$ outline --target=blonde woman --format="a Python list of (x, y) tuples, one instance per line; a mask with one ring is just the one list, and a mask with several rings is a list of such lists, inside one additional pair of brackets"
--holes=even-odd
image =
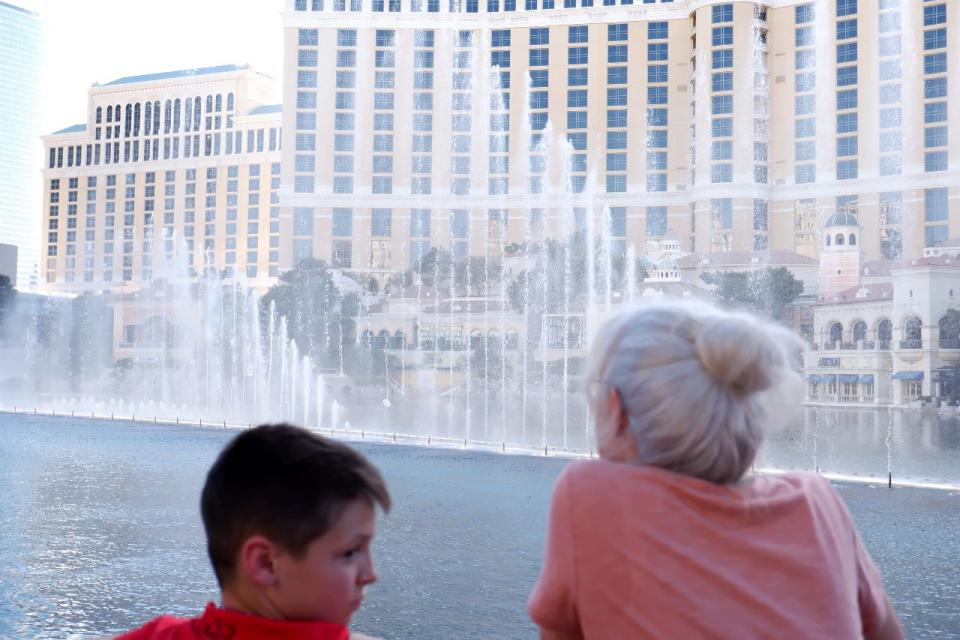
[(793, 334), (753, 317), (689, 303), (675, 302), (624, 310), (601, 328), (592, 351), (587, 384), (600, 460), (572, 463), (561, 475), (553, 492), (545, 564), (529, 603), (529, 615), (541, 627), (543, 639), (746, 638), (857, 638), (898, 639), (904, 637), (877, 570), (861, 541), (845, 505), (827, 481), (815, 474), (749, 475), (767, 423), (779, 418), (773, 399), (798, 376), (791, 370), (801, 346)]

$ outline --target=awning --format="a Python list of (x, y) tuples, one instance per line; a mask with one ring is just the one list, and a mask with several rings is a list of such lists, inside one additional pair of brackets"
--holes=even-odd
[(860, 375), (858, 381), (860, 384), (873, 385), (874, 383), (874, 375), (870, 374)]
[(840, 383), (856, 384), (859, 380), (859, 375), (855, 374), (839, 374), (838, 378)]
[(914, 381), (919, 381), (924, 379), (924, 371), (900, 371), (893, 374), (892, 378), (893, 380)]

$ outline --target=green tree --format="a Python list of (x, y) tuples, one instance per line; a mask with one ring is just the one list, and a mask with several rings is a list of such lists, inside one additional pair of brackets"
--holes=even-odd
[(721, 272), (714, 274), (704, 274), (700, 277), (705, 283), (715, 286), (714, 295), (716, 301), (721, 305), (746, 309), (769, 317), (776, 320), (783, 320), (785, 316), (785, 308), (803, 292), (803, 283), (796, 279), (784, 266), (749, 272)]
[(271, 304), (279, 316), (286, 318), (289, 335), (296, 343), (301, 353), (311, 356), (315, 361), (329, 367), (339, 366), (341, 339), (344, 345), (352, 345), (355, 341), (355, 318), (360, 312), (360, 301), (356, 294), (342, 295), (327, 264), (323, 260), (308, 259), (299, 261), (294, 268), (280, 276), (280, 281), (261, 300), (261, 313), (266, 327)]

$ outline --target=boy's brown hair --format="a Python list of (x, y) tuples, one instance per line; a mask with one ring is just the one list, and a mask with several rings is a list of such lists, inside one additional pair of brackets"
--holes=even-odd
[(301, 557), (310, 543), (330, 529), (347, 505), (357, 499), (364, 499), (386, 511), (390, 509), (391, 499), (381, 474), (364, 456), (347, 446), (304, 429), (286, 424), (259, 426), (243, 432), (232, 440), (221, 453), (208, 473), (201, 497), (201, 513), (207, 537), (208, 552), (218, 581), (222, 588), (232, 580), (238, 554), (245, 540), (256, 534), (262, 535), (297, 557)]

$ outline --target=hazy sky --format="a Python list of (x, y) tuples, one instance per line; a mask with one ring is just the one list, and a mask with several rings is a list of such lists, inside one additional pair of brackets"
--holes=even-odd
[(280, 79), (282, 67), (282, 45), (281, 0), (24, 0), (30, 7), (40, 13), (47, 30), (47, 73), (44, 82), (46, 108), (42, 112), (44, 132), (48, 132), (86, 121), (86, 91), (93, 82), (105, 83), (122, 76), (215, 65), (248, 63), (257, 70)]

